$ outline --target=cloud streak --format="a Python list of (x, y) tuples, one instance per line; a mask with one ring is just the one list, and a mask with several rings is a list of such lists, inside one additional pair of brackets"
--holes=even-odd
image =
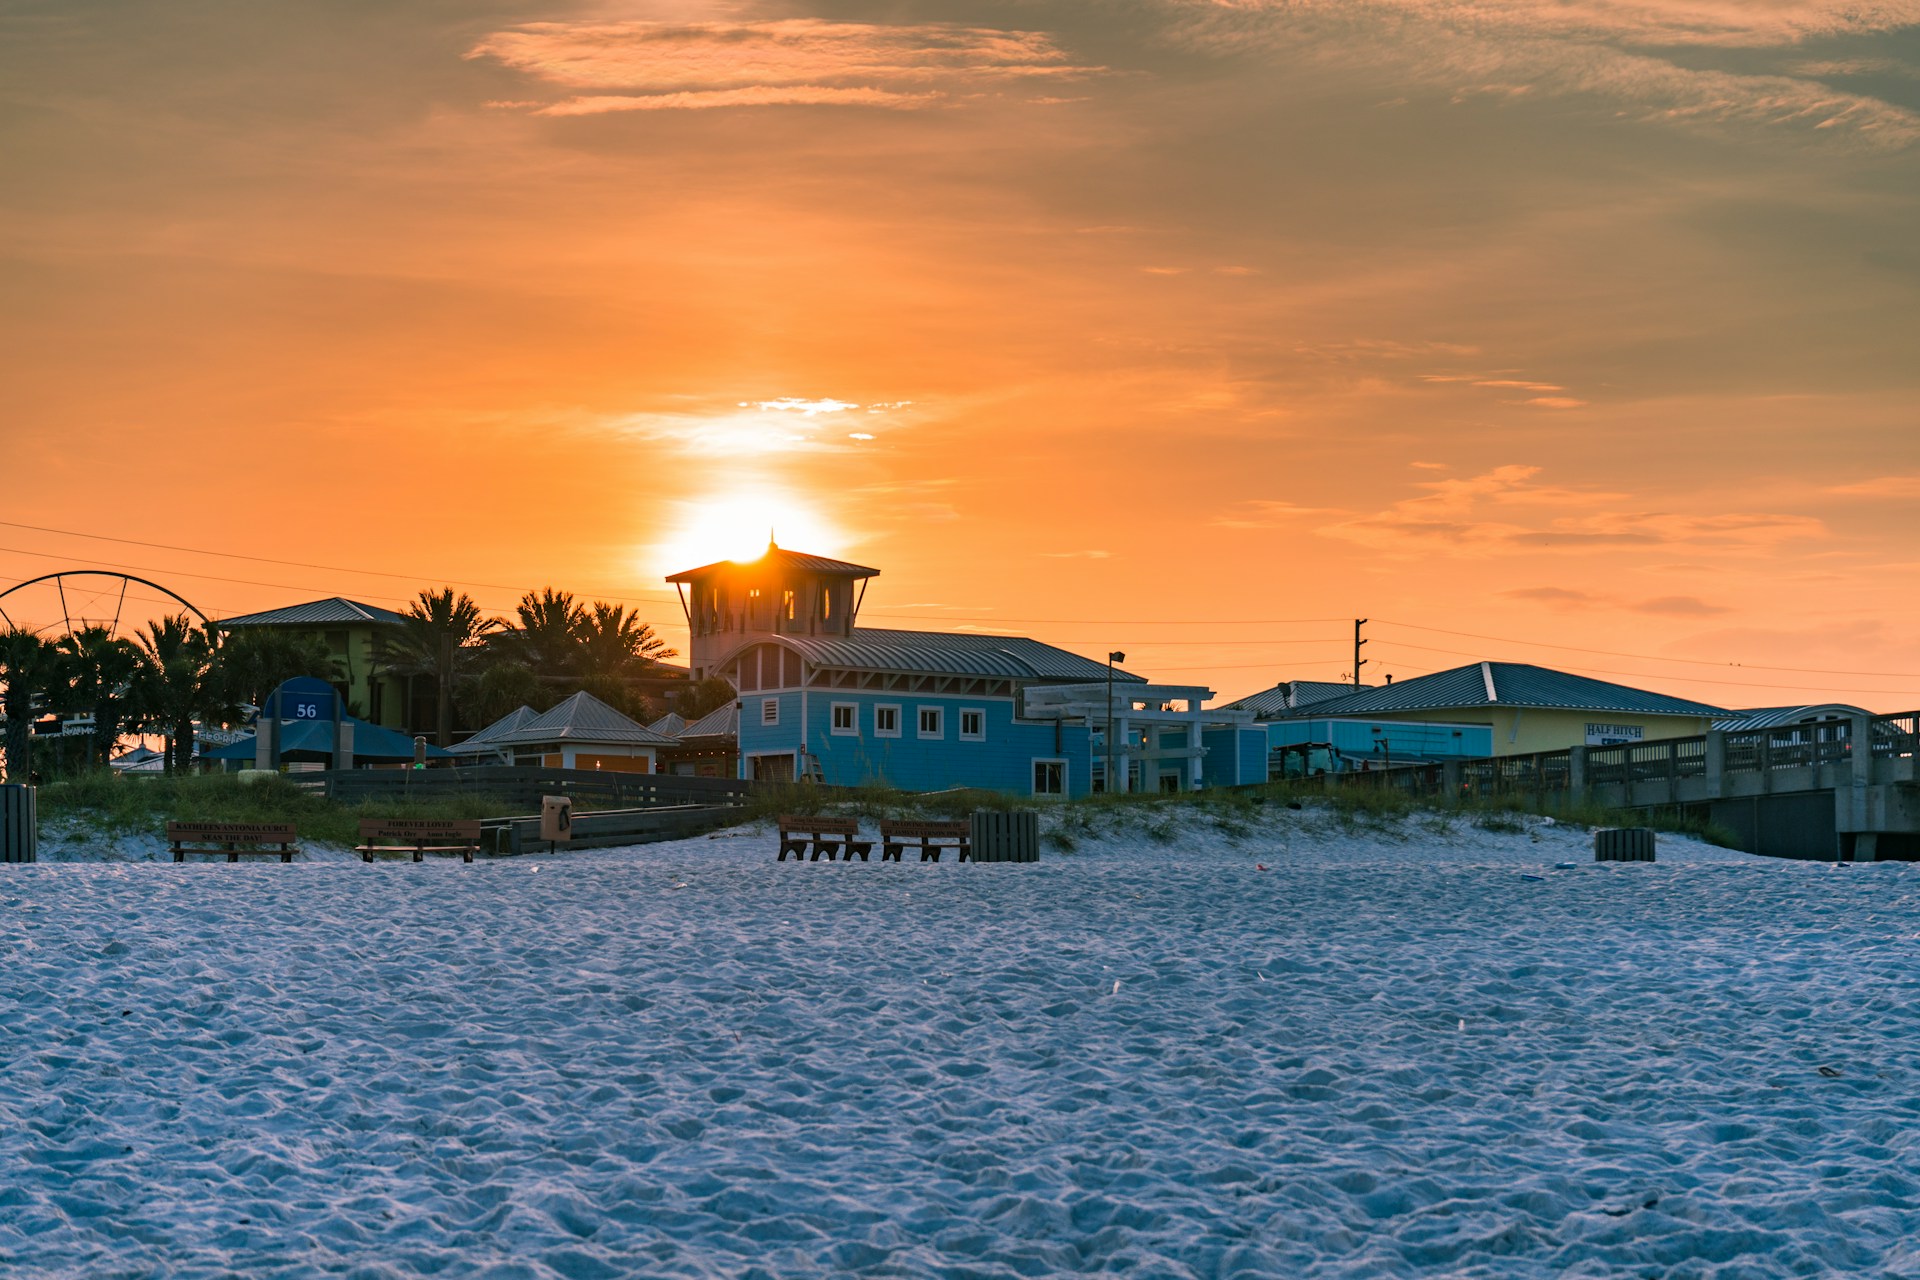
[(769, 21), (682, 23), (644, 21), (525, 24), (487, 36), (467, 53), (469, 59), (491, 59), (575, 95), (537, 108), (537, 115), (572, 116), (641, 110), (694, 110), (751, 106), (832, 105), (908, 110), (1026, 80), (1080, 76), (1099, 69), (1073, 63), (1047, 34), (940, 23), (889, 25), (800, 18)]
[(745, 88), (641, 95), (603, 95), (579, 96), (538, 107), (533, 114), (545, 116), (579, 116), (628, 111), (665, 110), (694, 110), (750, 106), (825, 105), (888, 108), (898, 110), (914, 110), (932, 105), (942, 96), (935, 93), (904, 93), (872, 88), (845, 88), (826, 86), (754, 86)]
[[(1483, 98), (1521, 102), (1538, 96), (1592, 97), (1616, 104), (1616, 113), (1643, 122), (1684, 127), (1790, 129), (1868, 149), (1899, 149), (1920, 141), (1920, 115), (1896, 103), (1830, 86), (1809, 75), (1806, 62), (1783, 63), (1779, 56), (1816, 39), (1881, 34), (1920, 23), (1920, 0), (1849, 4), (1810, 0), (1683, 0), (1662, 3), (1604, 0), (1543, 4), (1528, 0), (1205, 0), (1187, 8), (1196, 18), (1184, 37), (1193, 46), (1224, 54), (1309, 43), (1325, 46), (1327, 58), (1399, 58), (1408, 79), (1448, 93), (1456, 103)], [(1744, 71), (1694, 65), (1677, 51), (1714, 49), (1781, 64)]]
[[(1378, 512), (1320, 528), (1320, 534), (1396, 554), (1503, 555), (1545, 550), (1581, 552), (1676, 548), (1733, 555), (1753, 555), (1774, 551), (1785, 543), (1826, 538), (1830, 532), (1823, 522), (1810, 516), (1757, 512), (1701, 514), (1613, 509), (1628, 496), (1538, 484), (1539, 467), (1509, 464), (1472, 477), (1439, 479), (1416, 486), (1427, 491)], [(1702, 612), (1681, 602), (1692, 598), (1671, 597), (1645, 603), (1641, 611), (1659, 613)], [(1563, 589), (1551, 589), (1562, 603), (1573, 595)], [(1584, 513), (1568, 513), (1574, 508), (1590, 508)]]

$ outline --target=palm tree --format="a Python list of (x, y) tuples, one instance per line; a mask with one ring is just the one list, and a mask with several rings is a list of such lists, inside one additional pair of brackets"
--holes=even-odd
[(163, 769), (167, 774), (187, 772), (192, 765), (196, 717), (217, 713), (223, 700), (219, 697), (216, 641), (211, 628), (197, 627), (184, 613), (153, 621), (139, 639), (150, 665), (142, 703), (154, 726), (165, 738)]
[(93, 728), (87, 758), (89, 765), (103, 765), (110, 760), (127, 715), (135, 710), (134, 689), (146, 675), (147, 655), (131, 641), (115, 636), (107, 627), (87, 626), (60, 639), (56, 647), (67, 709), (85, 709), (93, 716)]
[(578, 673), (580, 665), (580, 637), (588, 615), (570, 592), (557, 592), (550, 587), (537, 594), (529, 591), (515, 608), (520, 624), (514, 635), (513, 646), (538, 677), (546, 681), (561, 681)]
[(397, 671), (433, 676), (436, 688), (436, 743), (443, 747), (451, 744), (453, 694), (455, 682), (469, 671), (478, 655), (480, 641), (496, 624), (482, 618), (479, 607), (469, 596), (447, 587), (436, 592), (423, 590), (402, 614), (403, 621), (398, 634), (383, 644), (381, 661)]
[(716, 676), (710, 676), (681, 690), (674, 704), (675, 711), (691, 724), (737, 698), (737, 692), (726, 679)]
[(4, 691), (0, 693), (0, 714), (6, 721), (4, 752), (5, 774), (10, 781), (26, 781), (31, 775), (31, 737), (35, 703), (47, 693), (56, 676), (53, 647), (34, 631), (13, 627), (0, 633), (0, 680), (4, 680)]
[(578, 656), (583, 675), (580, 685), (597, 697), (626, 714), (643, 721), (654, 718), (655, 708), (636, 686), (636, 678), (675, 653), (636, 615), (625, 608), (596, 601), (582, 618), (576, 632), (578, 639)]
[(623, 678), (642, 673), (654, 665), (676, 655), (636, 613), (630, 613), (625, 607), (594, 601), (589, 612), (583, 614), (577, 630), (580, 660), (586, 674)]
[(220, 639), (212, 682), (214, 714), (230, 720), (236, 717), (240, 705), (259, 707), (276, 687), (290, 679), (306, 676), (336, 682), (344, 678), (344, 672), (321, 636), (266, 627), (242, 629)]

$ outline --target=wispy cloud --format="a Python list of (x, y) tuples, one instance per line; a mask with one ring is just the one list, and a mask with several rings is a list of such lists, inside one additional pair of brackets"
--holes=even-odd
[(1322, 527), (1318, 533), (1390, 552), (1419, 555), (1435, 551), (1482, 556), (1544, 550), (1585, 551), (1683, 547), (1702, 552), (1748, 555), (1771, 551), (1788, 542), (1825, 538), (1830, 530), (1817, 518), (1792, 514), (1735, 512), (1702, 515), (1618, 508), (1629, 495), (1537, 483), (1540, 467), (1511, 464), (1469, 477), (1435, 479), (1415, 486), (1426, 492), (1396, 503), (1382, 511)]
[(1711, 616), (1731, 612), (1727, 608), (1704, 601), (1697, 597), (1676, 595), (1633, 601), (1591, 591), (1554, 586), (1508, 589), (1497, 594), (1504, 598), (1542, 604), (1559, 611), (1621, 610), (1657, 616)]
[(1543, 604), (1557, 608), (1583, 608), (1603, 602), (1603, 597), (1588, 591), (1552, 586), (1504, 590), (1497, 594), (1505, 598)]
[(779, 399), (749, 403), (741, 402), (737, 407), (744, 408), (752, 407), (764, 412), (791, 412), (810, 418), (818, 415), (843, 412), (862, 408), (856, 403), (840, 401), (834, 398), (808, 399), (796, 397), (783, 397)]
[(628, 111), (661, 110), (695, 110), (750, 106), (807, 105), (858, 106), (910, 110), (931, 106), (941, 98), (937, 93), (905, 93), (873, 88), (798, 85), (794, 86), (753, 86), (735, 89), (675, 92), (649, 95), (610, 95), (576, 96), (553, 104), (539, 105), (533, 114), (548, 116), (579, 116)]
[(1500, 591), (1503, 599), (1540, 604), (1565, 612), (1600, 608), (1675, 618), (1705, 618), (1733, 611), (1720, 604), (1710, 604), (1695, 595), (1662, 595), (1647, 601), (1629, 601), (1594, 591), (1579, 591), (1573, 587), (1516, 587), (1511, 591)]
[[(644, 412), (594, 420), (591, 430), (625, 435), (664, 445), (685, 453), (722, 457), (847, 450), (876, 438), (868, 431), (848, 431), (844, 415), (864, 410), (861, 404), (829, 398), (784, 397), (765, 401), (740, 401), (730, 407), (666, 412)], [(866, 407), (866, 412), (906, 408), (908, 401)], [(857, 420), (863, 426), (872, 425), (862, 412)]]
[(1099, 69), (1072, 62), (1046, 33), (935, 23), (890, 25), (799, 18), (767, 21), (674, 23), (650, 21), (529, 23), (492, 34), (473, 47), (466, 56), (494, 60), (577, 95), (540, 106), (538, 114), (562, 116), (641, 110), (689, 110), (772, 105), (828, 105), (912, 109), (1024, 80), (1083, 75)]
[(1187, 10), (1200, 16), (1186, 35), (1191, 44), (1235, 54), (1257, 46), (1322, 42), (1329, 57), (1402, 57), (1409, 81), (1447, 92), (1456, 103), (1482, 98), (1524, 101), (1540, 97), (1590, 97), (1614, 103), (1616, 114), (1647, 122), (1683, 126), (1791, 129), (1872, 148), (1901, 148), (1920, 140), (1920, 116), (1896, 103), (1835, 88), (1776, 55), (1768, 68), (1745, 72), (1702, 66), (1670, 51), (1712, 49), (1758, 56), (1788, 52), (1810, 40), (1890, 32), (1920, 22), (1920, 0), (1887, 0), (1857, 4), (1817, 0), (1569, 0), (1550, 5), (1532, 0), (1203, 0)]
[(1496, 392), (1529, 392), (1535, 394), (1502, 400), (1506, 404), (1553, 410), (1563, 410), (1584, 407), (1590, 402), (1565, 393), (1568, 389), (1560, 384), (1503, 375), (1490, 376), (1467, 373), (1421, 374), (1419, 381), (1438, 387), (1472, 388)]
[(1261, 500), (1237, 504), (1232, 511), (1216, 518), (1211, 522), (1214, 527), (1238, 530), (1256, 530), (1277, 528), (1304, 517), (1337, 514), (1337, 508), (1304, 506), (1284, 501)]
[(1627, 607), (1641, 613), (1664, 616), (1711, 616), (1731, 612), (1726, 607), (1713, 604), (1692, 596), (1666, 596), (1638, 602)]
[(1838, 495), (1884, 499), (1897, 499), (1920, 498), (1920, 475), (1896, 475), (1877, 477), (1852, 483), (1828, 487), (1826, 492)]

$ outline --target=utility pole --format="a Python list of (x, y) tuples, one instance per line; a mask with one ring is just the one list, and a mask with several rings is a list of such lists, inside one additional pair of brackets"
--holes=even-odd
[(1361, 647), (1369, 642), (1361, 637), (1362, 627), (1367, 623), (1368, 619), (1355, 619), (1353, 650), (1354, 655), (1353, 668), (1353, 684), (1357, 691), (1361, 686), (1361, 668), (1368, 662), (1360, 656)]

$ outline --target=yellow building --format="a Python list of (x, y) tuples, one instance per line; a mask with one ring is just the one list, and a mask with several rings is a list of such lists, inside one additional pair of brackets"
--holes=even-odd
[(1710, 705), (1528, 664), (1486, 661), (1287, 709), (1275, 718), (1356, 719), (1471, 725), (1491, 728), (1494, 756), (1556, 751), (1575, 746), (1601, 746), (1704, 734), (1729, 712)]

